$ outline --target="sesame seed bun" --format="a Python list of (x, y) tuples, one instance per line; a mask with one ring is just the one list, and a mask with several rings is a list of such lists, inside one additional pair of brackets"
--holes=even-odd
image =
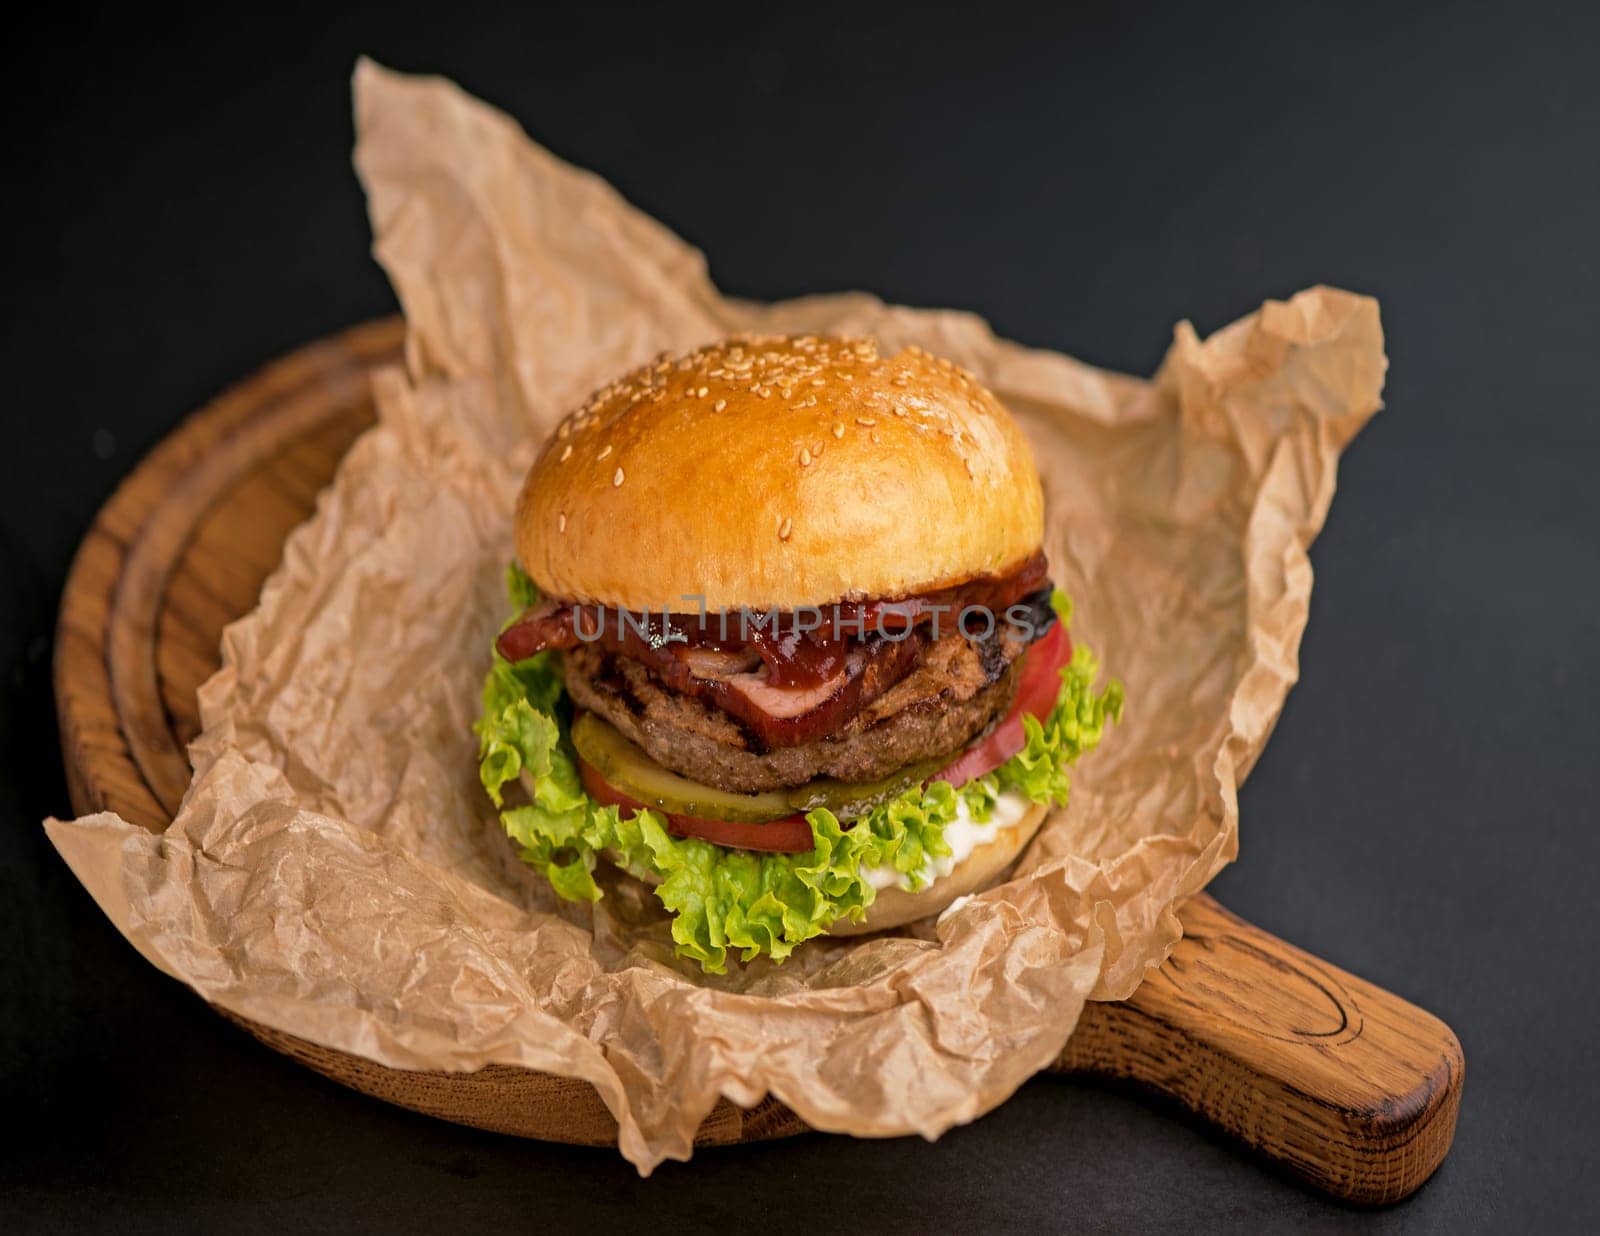
[(748, 337), (724, 341), (675, 360), (663, 359), (617, 380), (560, 423), (528, 475), (516, 512), (517, 552), (532, 579), (546, 595), (636, 610), (694, 610), (686, 596), (701, 596), (707, 608), (795, 608), (847, 599), (903, 596), (1010, 569), (1031, 556), (1043, 541), (1043, 496), (1025, 436), (1003, 406), (964, 371), (915, 347), (886, 356), (868, 339)]
[(853, 936), (896, 927), (940, 913), (959, 897), (984, 889), (998, 880), (1009, 868), (1040, 827), (1048, 811), (1048, 805), (1034, 803), (1017, 822), (999, 830), (992, 840), (976, 848), (946, 876), (937, 879), (923, 889), (913, 892), (894, 886), (879, 890), (863, 922), (839, 921), (828, 932), (835, 936)]

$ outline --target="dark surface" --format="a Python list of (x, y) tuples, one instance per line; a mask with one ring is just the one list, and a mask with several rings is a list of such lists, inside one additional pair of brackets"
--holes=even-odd
[[(939, 22), (797, 16), (761, 32), (751, 16), (635, 21), (595, 11), (513, 25), (459, 2), (417, 16), (207, 18), (50, 16), (57, 28), (11, 34), (6, 70), (3, 509), (4, 817), (0, 848), (0, 1224), (236, 1228), (640, 1228), (1234, 1227), (1514, 1228), (1538, 1219), (1579, 1227), (1596, 1212), (1595, 788), (1600, 688), (1600, 385), (1598, 21), (1527, 3), (1503, 15), (1267, 5), (1256, 11), (1109, 9), (1025, 24), (994, 9)], [(761, 298), (860, 285), (895, 300), (976, 309), (1004, 334), (1134, 372), (1150, 372), (1182, 316), (1208, 332), (1273, 296), (1322, 280), (1380, 296), (1392, 362), (1385, 410), (1348, 452), (1329, 526), (1313, 552), (1318, 578), (1298, 689), (1243, 797), (1243, 857), (1213, 888), (1234, 911), (1442, 1015), (1465, 1043), (1469, 1079), (1454, 1154), (1418, 1197), (1377, 1216), (1345, 1210), (1284, 1181), (1186, 1122), (1114, 1089), (1048, 1079), (935, 1145), (820, 1138), (701, 1154), (642, 1183), (615, 1154), (519, 1142), (434, 1123), (343, 1091), (259, 1047), (141, 960), (106, 923), (45, 842), (38, 820), (66, 809), (47, 669), (54, 609), (73, 547), (116, 480), (189, 409), (284, 348), (392, 308), (348, 164), (347, 72), (361, 49), (395, 66), (452, 74), (704, 248), (724, 289)]]

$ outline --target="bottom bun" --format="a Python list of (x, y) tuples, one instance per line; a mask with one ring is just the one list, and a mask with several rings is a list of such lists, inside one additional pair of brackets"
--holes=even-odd
[(1009, 868), (1040, 827), (1048, 811), (1048, 804), (1033, 804), (1017, 822), (999, 830), (993, 839), (976, 848), (947, 875), (914, 892), (896, 886), (880, 889), (862, 921), (839, 920), (827, 933), (834, 936), (853, 936), (900, 926), (940, 913), (959, 897), (978, 891), (997, 881)]

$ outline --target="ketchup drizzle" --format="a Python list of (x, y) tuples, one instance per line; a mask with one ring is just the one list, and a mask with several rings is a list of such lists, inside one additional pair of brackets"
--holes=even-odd
[(934, 625), (941, 635), (955, 629), (960, 613), (972, 607), (988, 609), (999, 624), (1006, 608), (1037, 592), (1048, 583), (1048, 566), (1041, 550), (1014, 570), (1000, 575), (984, 576), (911, 597), (840, 602), (808, 611), (729, 614), (636, 613), (588, 604), (547, 601), (529, 610), (501, 634), (496, 645), (507, 660), (518, 661), (549, 648), (568, 649), (588, 643), (654, 664), (675, 649), (705, 649), (732, 653), (751, 652), (761, 658), (769, 685), (780, 688), (815, 688), (847, 671), (850, 653), (870, 640), (885, 638), (896, 643), (921, 626)]

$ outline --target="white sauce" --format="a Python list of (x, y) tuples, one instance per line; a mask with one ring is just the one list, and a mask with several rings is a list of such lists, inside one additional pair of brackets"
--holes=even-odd
[[(950, 856), (926, 859), (919, 873), (923, 889), (934, 879), (946, 877), (977, 849), (993, 840), (998, 832), (1019, 822), (1028, 811), (1030, 804), (1025, 797), (1014, 792), (1004, 792), (995, 801), (988, 823), (973, 821), (964, 798), (958, 798), (956, 817), (945, 827), (944, 838), (951, 851)], [(863, 876), (867, 883), (879, 890), (897, 885), (909, 891), (912, 880), (886, 864), (863, 871)]]

